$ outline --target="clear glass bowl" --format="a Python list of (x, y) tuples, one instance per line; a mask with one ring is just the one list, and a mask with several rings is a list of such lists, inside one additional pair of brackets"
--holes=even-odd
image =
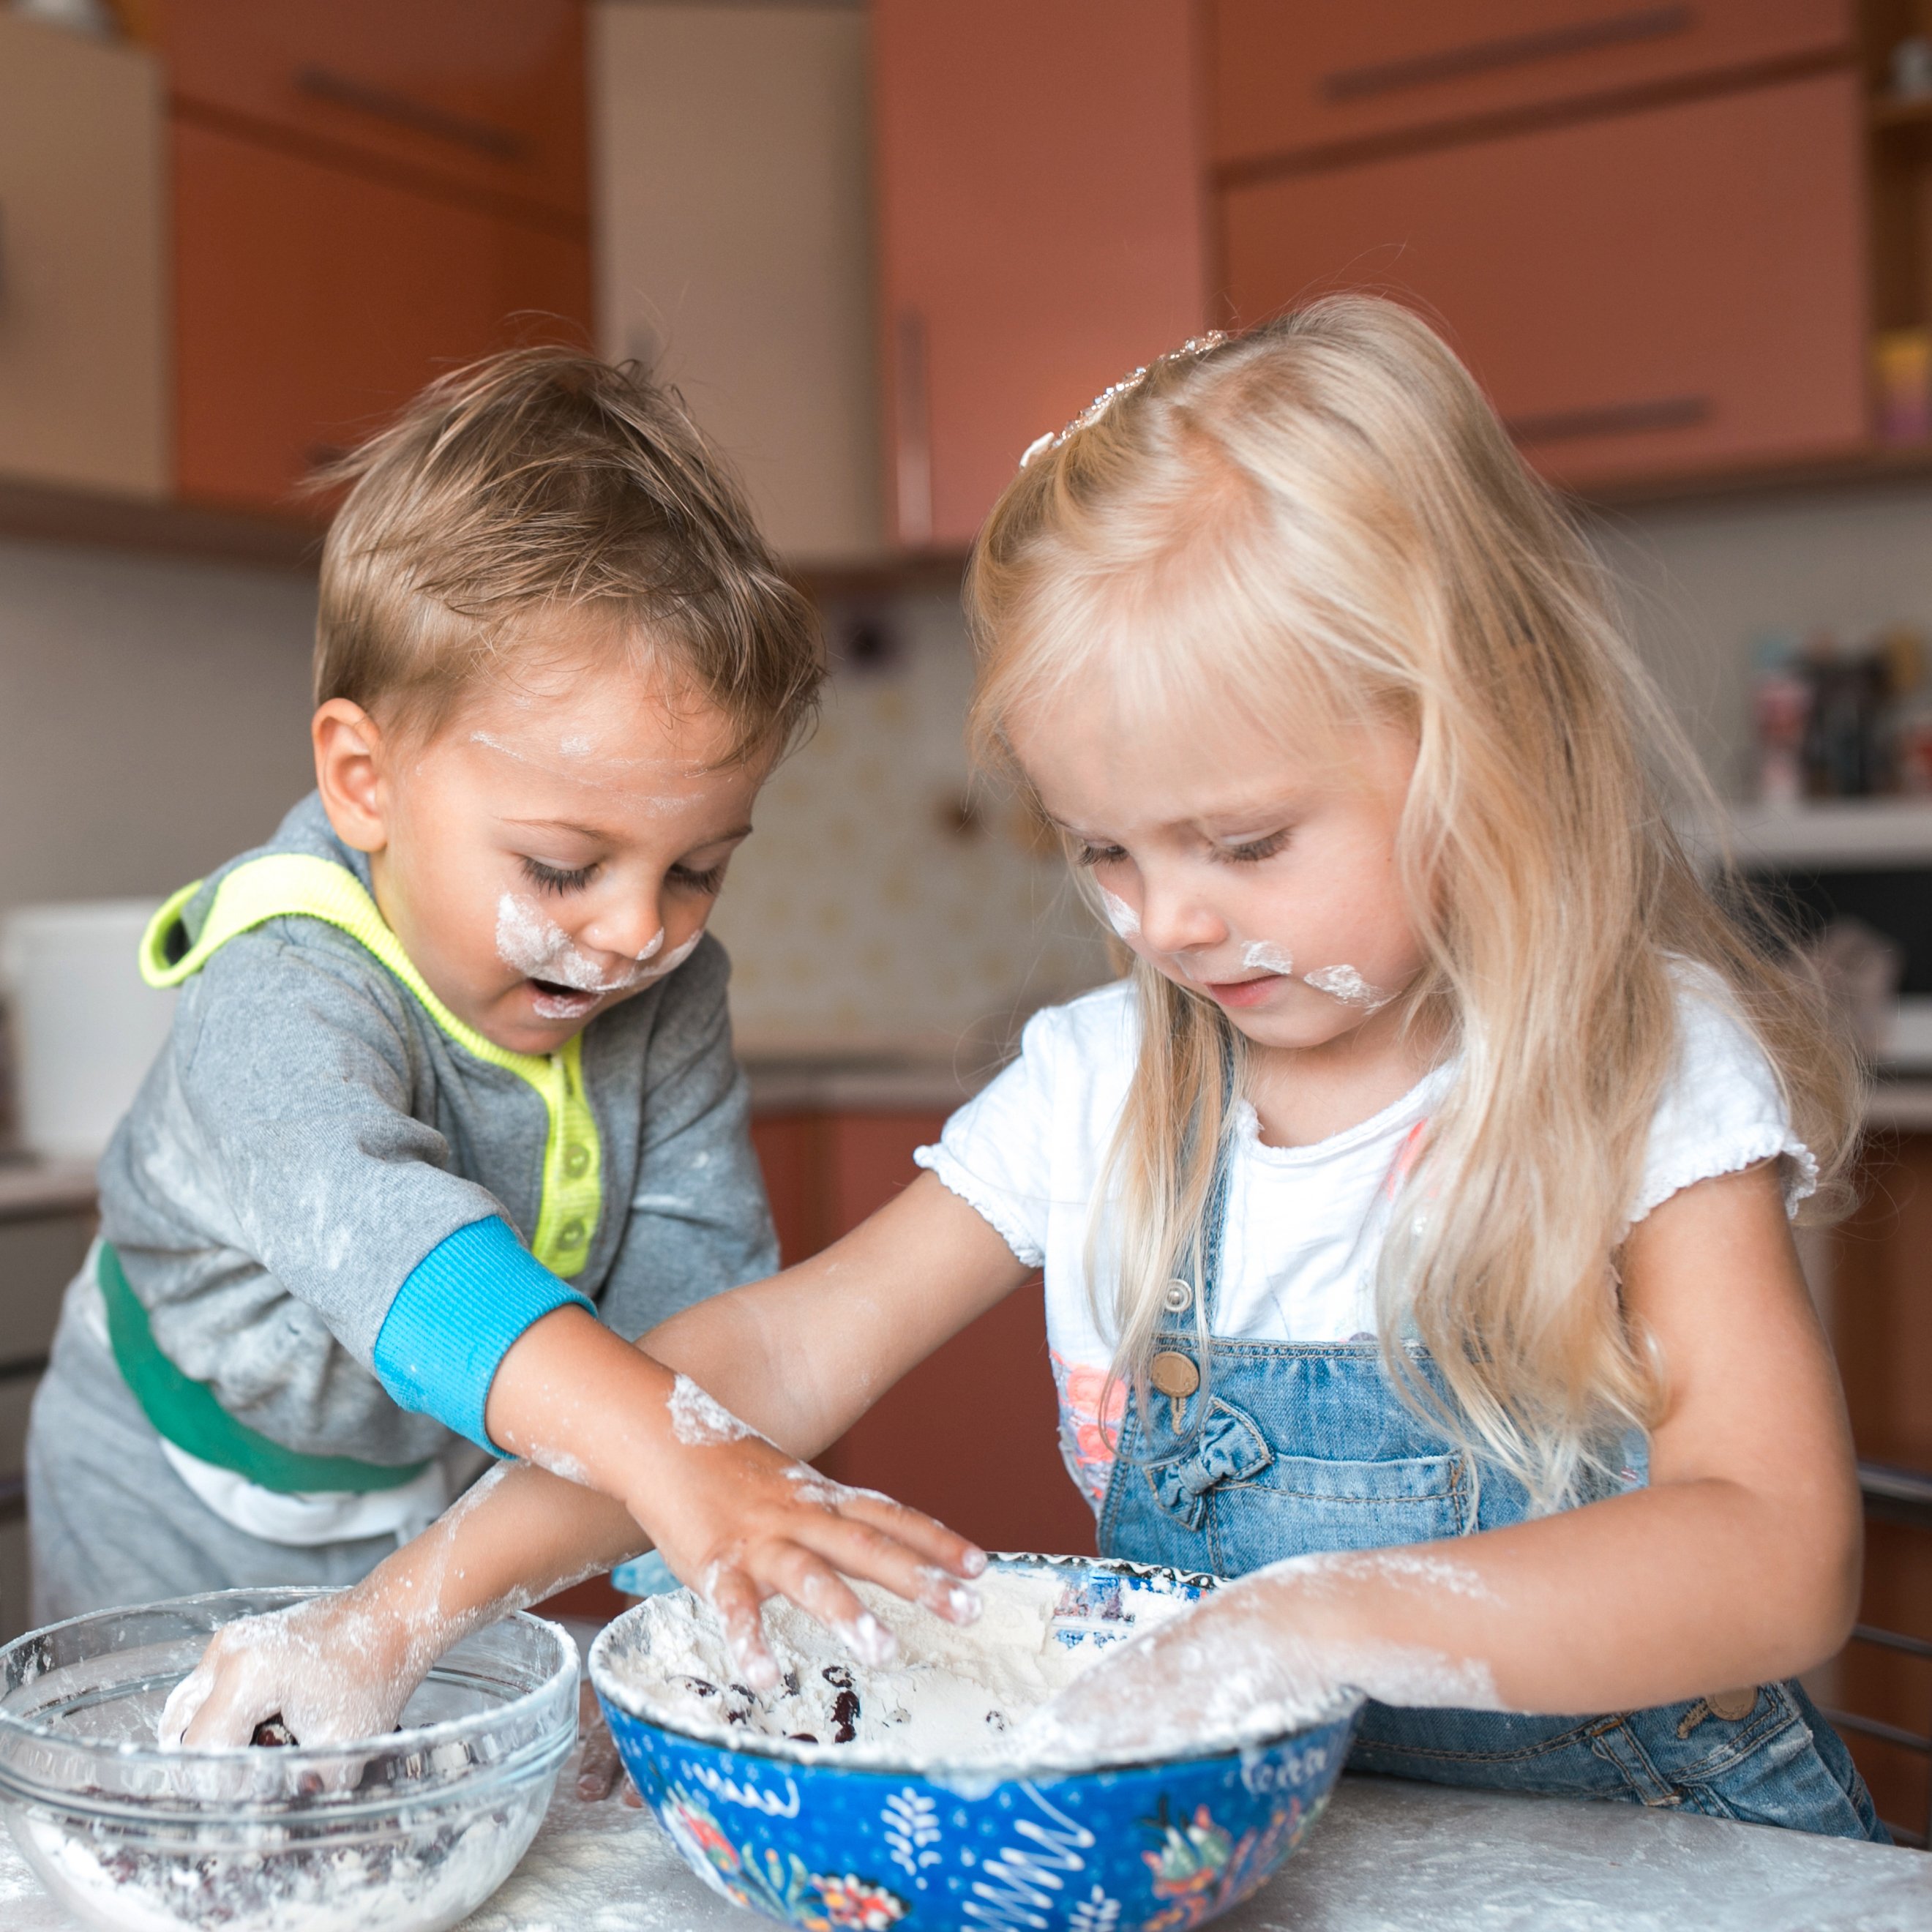
[(111, 1932), (161, 1932), (218, 1926), (224, 1932), (434, 1932), (456, 1924), (500, 1886), (530, 1844), (576, 1733), (578, 1664), (574, 1645), (556, 1626), (520, 1614), (478, 1631), (444, 1656), (410, 1701), (398, 1732), (349, 1750), (302, 1747), (165, 1753), (154, 1744), (155, 1720), (170, 1690), (194, 1666), (212, 1633), (236, 1618), (283, 1608), (315, 1593), (293, 1588), (230, 1591), (81, 1617), (23, 1636), (0, 1651), (0, 1807), (24, 1855), (50, 1892), (79, 1920)]

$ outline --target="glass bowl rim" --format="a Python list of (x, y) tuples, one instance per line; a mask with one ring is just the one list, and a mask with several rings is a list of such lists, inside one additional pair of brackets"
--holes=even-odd
[[(872, 1774), (899, 1780), (916, 1779), (942, 1786), (987, 1787), (1024, 1781), (1039, 1783), (1152, 1771), (1179, 1771), (1232, 1758), (1247, 1760), (1306, 1733), (1352, 1720), (1367, 1698), (1352, 1688), (1340, 1688), (1318, 1715), (1284, 1730), (1220, 1744), (1183, 1755), (1146, 1754), (1070, 1766), (1052, 1760), (992, 1764), (986, 1760), (917, 1764), (889, 1759), (851, 1762), (832, 1745), (799, 1746), (788, 1739), (748, 1736), (742, 1745), (682, 1728), (632, 1706), (625, 1698), (606, 1690), (611, 1635), (642, 1609), (641, 1603), (604, 1626), (585, 1657), (584, 1670), (601, 1702), (634, 1724), (683, 1744), (797, 1770), (836, 1772), (851, 1778)], [(1078, 1570), (1164, 1580), (1193, 1587), (1203, 1596), (1220, 1588), (1226, 1579), (1126, 1558), (1002, 1552), (988, 1553), (988, 1570)]]
[[(566, 1673), (574, 1682), (581, 1666), (576, 1643), (559, 1623), (521, 1609), (479, 1628), (445, 1650), (424, 1675), (425, 1682), (459, 1643), (507, 1622), (531, 1626), (550, 1639), (561, 1654), (541, 1682), (486, 1712), (409, 1726), (374, 1738), (324, 1744), (276, 1747), (279, 1760), (295, 1768), (344, 1756), (392, 1756), (424, 1746), (446, 1743), (500, 1724), (507, 1715), (555, 1694)], [(0, 1666), (22, 1646), (86, 1623), (158, 1612), (238, 1598), (282, 1600), (252, 1614), (262, 1614), (337, 1592), (331, 1588), (303, 1586), (249, 1586), (86, 1612), (32, 1630), (0, 1646)], [(61, 1732), (0, 1706), (0, 1738), (8, 1733), (81, 1753), (92, 1752), (121, 1763), (151, 1762), (156, 1765), (178, 1765), (185, 1759), (210, 1764), (245, 1762), (260, 1747), (250, 1745), (197, 1748), (191, 1751), (124, 1741), (103, 1744)]]

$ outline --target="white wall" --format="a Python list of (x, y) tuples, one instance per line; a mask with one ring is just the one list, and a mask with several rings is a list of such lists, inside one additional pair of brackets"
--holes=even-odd
[(1932, 488), (1921, 484), (1839, 494), (1650, 508), (1602, 517), (1597, 526), (1603, 552), (1624, 580), (1635, 635), (1687, 724), (1721, 792), (1736, 796), (1748, 792), (1750, 768), (1749, 654), (1754, 638), (1767, 631), (1858, 630), (1903, 621), (1932, 630)]
[(695, 415), (740, 466), (768, 537), (793, 560), (838, 562), (877, 554), (883, 542), (874, 368), (866, 13), (854, 4), (627, 4), (605, 2), (591, 9), (592, 112), (601, 336), (607, 354), (638, 358), (682, 390)]
[(134, 556), (79, 547), (0, 542), (0, 908), (45, 900), (164, 894), (262, 838), (311, 782), (307, 728), (315, 586), (305, 576)]

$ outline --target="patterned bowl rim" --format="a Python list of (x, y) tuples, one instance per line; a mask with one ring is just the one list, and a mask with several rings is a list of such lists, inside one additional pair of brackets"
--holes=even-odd
[[(1056, 1782), (1141, 1772), (1192, 1769), (1228, 1760), (1248, 1761), (1295, 1738), (1352, 1722), (1366, 1699), (1352, 1688), (1338, 1689), (1328, 1708), (1304, 1722), (1188, 1755), (1124, 1757), (1075, 1766), (1055, 1762), (992, 1765), (984, 1760), (959, 1763), (843, 1760), (832, 1745), (797, 1746), (788, 1738), (761, 1738), (740, 1744), (676, 1725), (635, 1707), (610, 1670), (609, 1652), (645, 1607), (640, 1603), (605, 1626), (592, 1643), (585, 1664), (587, 1673), (600, 1701), (633, 1724), (688, 1746), (792, 1768), (896, 1780), (919, 1779), (947, 1788), (957, 1785), (992, 1790), (1008, 1784)], [(1120, 1558), (1001, 1552), (989, 1553), (988, 1569), (1063, 1570), (1124, 1576), (1178, 1584), (1205, 1594), (1220, 1588), (1222, 1580), (1210, 1574)]]

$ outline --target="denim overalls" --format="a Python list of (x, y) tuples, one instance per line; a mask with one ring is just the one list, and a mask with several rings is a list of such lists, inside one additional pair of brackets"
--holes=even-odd
[[(1226, 1339), (1212, 1333), (1226, 1187), (1224, 1171), (1208, 1214), (1198, 1287), (1210, 1360), (1204, 1390), (1180, 1398), (1150, 1391), (1144, 1428), (1137, 1402), (1128, 1402), (1098, 1528), (1102, 1554), (1233, 1577), (1297, 1554), (1418, 1544), (1517, 1522), (1527, 1514), (1526, 1492), (1508, 1477), (1486, 1467), (1478, 1483), (1468, 1460), (1420, 1421), (1388, 1382), (1374, 1341), (1304, 1343)], [(1534, 1716), (1367, 1704), (1350, 1761), (1351, 1769), (1565, 1796), (1616, 1798), (1849, 1838), (1886, 1840), (1866, 1790), (1842, 1743), (1795, 1682), (1759, 1686), (1748, 1708), (1714, 1685), (1722, 1712), (1706, 1701), (1594, 1716)], [(1157, 1346), (1198, 1365), (1201, 1341), (1187, 1283), (1172, 1284)]]

